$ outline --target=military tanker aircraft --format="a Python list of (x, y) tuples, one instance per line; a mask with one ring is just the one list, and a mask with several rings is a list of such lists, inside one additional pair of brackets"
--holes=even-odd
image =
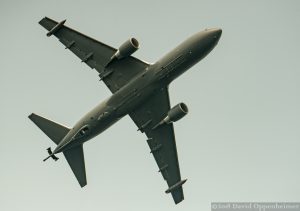
[(91, 139), (104, 131), (123, 117), (129, 115), (137, 126), (139, 131), (146, 134), (148, 144), (158, 166), (160, 172), (168, 184), (168, 188), (165, 192), (171, 194), (176, 204), (182, 201), (184, 197), (182, 186), (187, 180), (181, 178), (174, 132), (173, 123), (185, 116), (188, 112), (188, 108), (183, 102), (171, 107), (169, 98), (168, 87), (171, 82), (211, 52), (218, 42), (222, 33), (222, 29), (216, 28), (206, 29), (195, 34), (188, 38), (156, 62), (148, 63), (131, 56), (139, 47), (139, 42), (134, 38), (130, 38), (116, 49), (87, 36), (64, 25), (66, 21), (57, 22), (45, 16), (39, 23), (48, 31), (47, 36), (55, 35), (61, 43), (90, 67), (98, 72), (101, 79), (113, 94), (86, 114), (72, 127), (67, 127), (33, 113), (28, 116), (57, 146), (53, 151), (47, 148), (49, 156), (44, 161), (49, 158), (58, 159), (56, 154), (63, 153), (81, 187), (87, 185), (83, 148), (83, 143)]

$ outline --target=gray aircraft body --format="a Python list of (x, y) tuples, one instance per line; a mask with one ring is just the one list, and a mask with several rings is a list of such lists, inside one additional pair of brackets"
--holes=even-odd
[(171, 193), (176, 204), (184, 199), (182, 186), (185, 181), (181, 179), (174, 132), (173, 123), (188, 113), (188, 107), (182, 102), (171, 108), (169, 99), (168, 86), (172, 81), (203, 58), (216, 46), (223, 31), (217, 28), (204, 30), (193, 35), (179, 45), (156, 62), (152, 64), (147, 63), (131, 56), (139, 47), (139, 43), (135, 38), (131, 38), (116, 49), (80, 33), (68, 27), (64, 26), (65, 20), (59, 23), (46, 17), (39, 22), (48, 31), (47, 36), (55, 35), (64, 46), (70, 50), (89, 66), (99, 72), (100, 79), (104, 82), (113, 94), (103, 102), (98, 105), (83, 117), (71, 128), (64, 126), (33, 113), (29, 117), (57, 146), (53, 151), (48, 147), (49, 156), (44, 161), (51, 157), (55, 160), (58, 159), (55, 154), (62, 152), (67, 160), (81, 187), (87, 185), (83, 149), (83, 143), (98, 135), (126, 115), (130, 116), (137, 126), (139, 131), (144, 132), (148, 138), (147, 142), (163, 177), (169, 186), (165, 193)]

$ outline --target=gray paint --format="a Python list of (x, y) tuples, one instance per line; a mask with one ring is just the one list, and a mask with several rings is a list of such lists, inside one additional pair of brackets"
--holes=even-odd
[[(106, 101), (101, 103), (87, 114), (78, 122), (74, 126), (72, 131), (63, 139), (54, 152), (56, 153), (61, 152), (67, 147), (66, 143), (74, 145), (82, 144), (83, 143), (94, 137), (102, 132), (114, 123), (138, 107), (143, 107), (142, 103), (146, 101), (155, 91), (166, 87), (177, 77), (209, 53), (219, 40), (222, 32), (220, 29), (210, 29), (197, 33), (185, 41), (157, 62), (149, 67), (146, 72), (135, 78), (115, 93)], [(81, 139), (76, 139), (77, 144), (71, 143), (70, 139), (72, 139), (85, 125), (88, 125), (90, 130), (89, 134)], [(174, 58), (176, 59), (181, 56), (184, 57), (183, 62), (174, 65)], [(108, 115), (104, 118), (99, 119), (98, 117), (106, 113)], [(134, 95), (130, 94), (135, 91)]]
[[(237, 1), (233, 0), (225, 1), (118, 1), (84, 1), (46, 1), (5, 1), (0, 2), (1, 42), (0, 82), (1, 104), (0, 160), (2, 168), (0, 179), (1, 210), (53, 210), (54, 206), (75, 211), (100, 209), (111, 210), (210, 210), (210, 201), (299, 201), (299, 146), (300, 108), (299, 89), (299, 36), (299, 1)], [(104, 84), (99, 82), (98, 74), (79, 62), (71, 53), (65, 51), (58, 41), (44, 36), (45, 30), (36, 24), (45, 14), (59, 20), (66, 18), (69, 25), (113, 46), (118, 46), (130, 36), (139, 38), (140, 48), (134, 55), (140, 58), (155, 61), (192, 33), (209, 27), (220, 26), (223, 30), (222, 38), (216, 50), (171, 85), (170, 94), (173, 104), (184, 101), (189, 107), (189, 114), (175, 125), (182, 176), (189, 181), (184, 185), (186, 198), (184, 202), (176, 206), (164, 192), (167, 186), (156, 171), (157, 167), (142, 134), (136, 133), (136, 127), (127, 116), (104, 133), (85, 145), (85, 156), (90, 184), (83, 191), (78, 185), (66, 161), (43, 163), (45, 150), (49, 145), (49, 139), (24, 117), (33, 111), (67, 125), (71, 126), (90, 108), (110, 95)], [(121, 194), (120, 190), (126, 190), (126, 194)], [(198, 165), (192, 165), (196, 159)]]
[[(130, 56), (138, 47), (138, 42), (134, 37), (125, 42), (112, 54), (112, 48), (68, 27), (64, 26), (65, 20), (61, 22), (57, 22), (49, 18), (45, 17), (39, 23), (48, 30), (47, 36), (55, 35), (66, 47), (91, 67), (96, 69), (100, 73), (100, 77), (112, 91), (113, 95), (86, 114), (76, 123), (72, 129), (68, 129), (61, 141), (53, 140), (57, 145), (53, 152), (48, 148), (47, 150), (49, 155), (44, 161), (51, 157), (56, 161), (59, 159), (54, 155), (63, 152), (81, 187), (87, 185), (83, 152), (83, 143), (98, 135), (128, 114), (136, 124), (141, 132), (146, 132), (148, 139), (147, 141), (158, 165), (159, 169), (169, 186), (167, 193), (171, 193), (176, 204), (180, 202), (184, 199), (182, 185), (186, 180), (181, 180), (174, 131), (171, 120), (178, 121), (186, 112), (178, 105), (171, 108), (168, 95), (168, 87), (171, 82), (180, 75), (207, 55), (216, 45), (221, 37), (222, 29), (208, 29), (197, 33), (187, 39), (152, 65), (148, 64), (142, 69), (140, 69), (140, 62), (136, 59)], [(65, 127), (59, 128), (59, 125), (37, 115), (32, 114), (28, 117), (51, 138), (53, 132), (61, 134), (61, 130), (65, 131)], [(120, 83), (124, 79), (117, 74), (127, 75), (127, 80), (126, 82)], [(165, 128), (164, 124), (172, 125)], [(134, 66), (131, 61), (137, 61)], [(105, 64), (104, 69), (100, 64)], [(150, 110), (149, 105), (154, 105)], [(112, 89), (115, 85), (118, 89)], [(128, 78), (131, 73), (132, 78)], [(102, 78), (101, 75), (107, 75)], [(181, 103), (185, 107), (187, 106)]]

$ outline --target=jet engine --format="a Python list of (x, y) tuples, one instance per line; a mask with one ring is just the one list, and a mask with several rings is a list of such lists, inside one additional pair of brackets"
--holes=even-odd
[(117, 59), (121, 59), (129, 56), (135, 52), (139, 47), (139, 43), (136, 38), (131, 38), (129, 39), (121, 45), (117, 51), (114, 55)]
[(182, 103), (179, 103), (171, 109), (169, 111), (166, 117), (162, 120), (156, 125), (152, 128), (154, 129), (163, 124), (169, 124), (173, 122), (175, 122), (179, 120), (185, 116), (188, 112), (188, 108), (186, 104)]
[(180, 103), (175, 106), (169, 111), (167, 116), (165, 117), (163, 121), (168, 124), (174, 122), (178, 121), (179, 120), (185, 116), (188, 112), (188, 108), (185, 103)]
[(139, 48), (139, 44), (138, 40), (134, 38), (131, 38), (129, 39), (121, 45), (115, 53), (110, 59), (105, 66), (106, 67), (116, 59), (120, 59), (125, 58), (131, 55)]

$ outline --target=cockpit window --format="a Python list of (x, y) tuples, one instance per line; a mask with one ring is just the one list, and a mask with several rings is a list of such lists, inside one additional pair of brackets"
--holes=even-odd
[(78, 131), (80, 132), (76, 132), (78, 133), (74, 136), (75, 139), (80, 138), (81, 138), (87, 134), (88, 134), (89, 130), (89, 127), (87, 126), (85, 126)]
[(83, 135), (87, 134), (85, 133), (88, 132), (89, 128), (88, 127), (84, 127), (84, 128), (80, 130), (80, 134)]

